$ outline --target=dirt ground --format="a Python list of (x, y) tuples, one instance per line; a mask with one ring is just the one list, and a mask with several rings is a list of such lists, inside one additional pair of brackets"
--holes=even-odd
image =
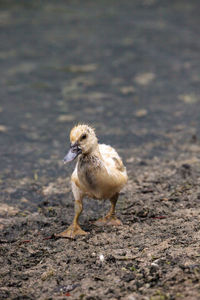
[[(97, 300), (101, 299), (146, 300), (200, 299), (200, 76), (199, 1), (174, 0), (170, 1), (159, 0), (77, 1), (2, 1), (0, 3), (0, 66), (1, 70), (0, 85), (0, 239), (0, 299), (70, 299)], [(88, 235), (74, 239), (56, 239), (53, 234), (61, 232), (71, 223), (73, 216), (73, 199), (70, 186), (70, 176), (75, 164), (63, 165), (62, 160), (69, 146), (68, 135), (71, 127), (78, 122), (85, 122), (94, 125), (100, 141), (114, 146), (120, 154), (127, 168), (129, 179), (128, 184), (121, 193), (117, 206), (117, 213), (124, 226), (96, 228), (92, 221), (105, 214), (109, 207), (109, 201), (84, 200), (84, 211), (80, 219), (83, 230), (88, 231)]]

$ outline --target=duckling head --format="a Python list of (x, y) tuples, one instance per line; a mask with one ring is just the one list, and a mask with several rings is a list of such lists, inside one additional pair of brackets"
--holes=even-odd
[(95, 134), (95, 132), (93, 128), (87, 125), (77, 125), (71, 130), (70, 135), (70, 140), (71, 144), (70, 149), (66, 156), (64, 158), (64, 163), (70, 162), (71, 161), (75, 159), (78, 155), (82, 154), (86, 155), (92, 153), (98, 145), (98, 140)]

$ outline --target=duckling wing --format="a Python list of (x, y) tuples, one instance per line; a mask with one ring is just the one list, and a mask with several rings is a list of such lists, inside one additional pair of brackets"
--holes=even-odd
[(120, 157), (116, 151), (115, 149), (108, 145), (102, 144), (100, 144), (99, 147), (100, 152), (104, 160), (106, 168), (109, 174), (110, 173), (111, 169), (113, 173), (113, 169), (117, 170), (125, 174), (126, 174), (126, 169), (123, 164), (123, 163)]

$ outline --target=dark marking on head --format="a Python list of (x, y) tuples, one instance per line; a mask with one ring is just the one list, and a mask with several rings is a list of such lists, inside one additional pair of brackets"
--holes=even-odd
[(80, 140), (81, 141), (87, 138), (87, 134), (85, 133), (81, 135)]

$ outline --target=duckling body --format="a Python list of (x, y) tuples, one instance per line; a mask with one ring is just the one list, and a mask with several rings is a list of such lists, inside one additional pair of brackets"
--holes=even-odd
[(99, 144), (97, 153), (92, 153), (87, 155), (83, 155), (79, 158), (74, 171), (72, 175), (72, 179), (79, 188), (89, 197), (101, 200), (102, 199), (107, 199), (111, 198), (114, 194), (118, 193), (127, 181), (127, 176), (126, 171), (120, 158), (116, 151), (111, 147), (107, 145)]
[(72, 190), (75, 200), (75, 215), (73, 223), (68, 229), (56, 236), (73, 238), (77, 235), (87, 234), (79, 227), (78, 218), (82, 211), (82, 200), (84, 196), (96, 199), (110, 199), (111, 203), (111, 208), (108, 214), (103, 218), (96, 221), (96, 225), (121, 225), (121, 221), (116, 218), (115, 213), (115, 207), (118, 197), (119, 192), (127, 182), (127, 173), (122, 161), (115, 149), (110, 146), (103, 144), (99, 144), (93, 129), (87, 125), (78, 125), (72, 129), (70, 134), (71, 148), (67, 155), (65, 156), (64, 161), (68, 162), (74, 159), (78, 156), (78, 160), (71, 178)]

